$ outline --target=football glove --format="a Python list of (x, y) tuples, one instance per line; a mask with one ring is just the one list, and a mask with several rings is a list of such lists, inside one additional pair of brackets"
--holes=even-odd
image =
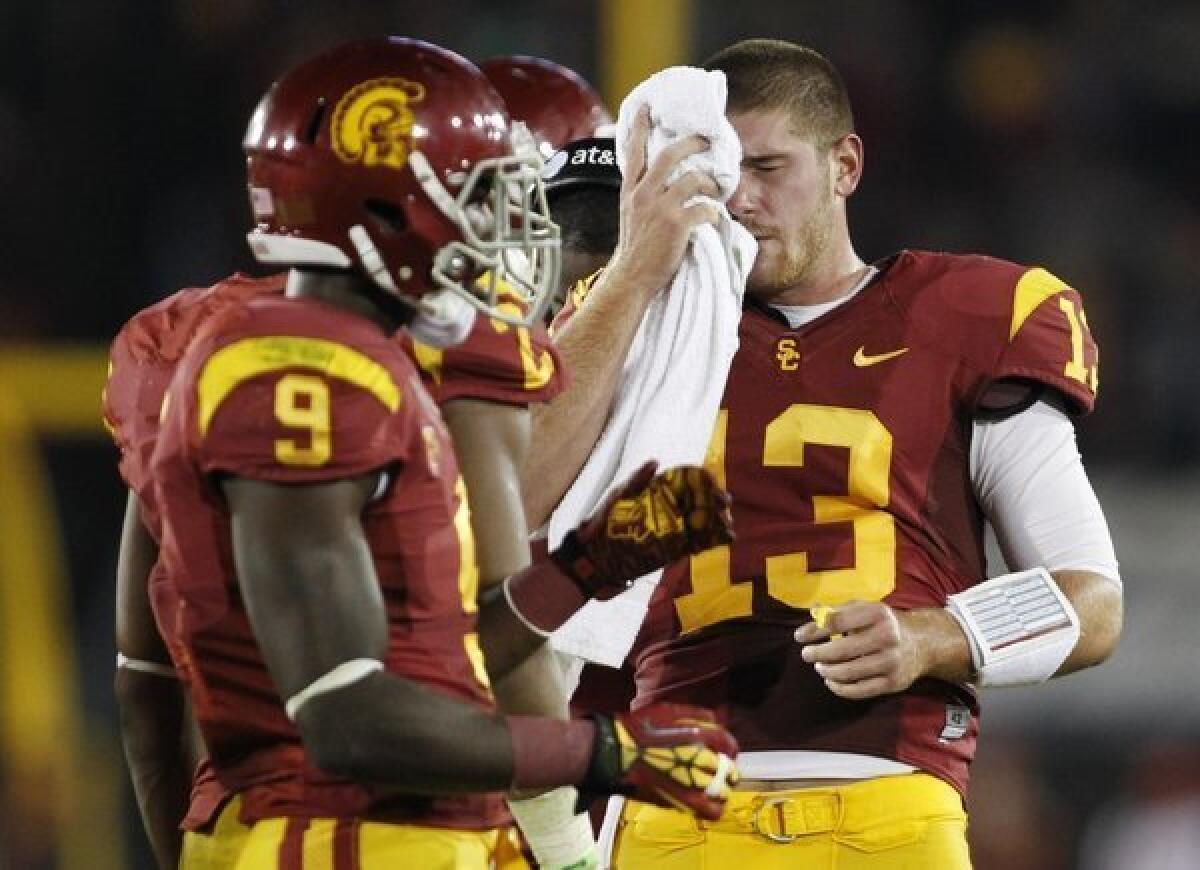
[(639, 577), (687, 556), (733, 541), (731, 498), (707, 470), (694, 466), (681, 466), (658, 473), (656, 461), (647, 462), (607, 498), (591, 517), (565, 536), (561, 546), (550, 554), (559, 567), (592, 598), (608, 599), (624, 590)]
[(587, 776), (580, 786), (579, 810), (600, 794), (622, 794), (643, 802), (686, 811), (708, 820), (717, 820), (721, 815), (732, 786), (738, 778), (735, 762), (738, 749), (735, 738), (717, 722), (710, 711), (686, 705), (652, 704), (638, 711), (612, 716), (596, 714), (591, 717), (596, 725), (596, 740)]

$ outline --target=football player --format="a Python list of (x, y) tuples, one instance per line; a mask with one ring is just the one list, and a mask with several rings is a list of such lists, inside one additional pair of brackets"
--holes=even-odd
[(213, 776), (169, 655), (154, 621), (148, 594), (152, 572), (157, 571), (161, 523), (150, 475), (150, 459), (158, 437), (164, 394), (182, 355), (200, 326), (222, 308), (257, 294), (283, 294), (284, 275), (258, 280), (238, 273), (210, 288), (187, 288), (139, 312), (120, 330), (111, 347), (109, 374), (103, 398), (104, 420), (120, 452), (119, 471), (129, 490), (119, 549), (116, 591), (116, 646), (118, 653), (113, 685), (120, 713), (123, 744), (145, 830), (160, 868), (178, 867), (185, 820), (191, 805), (201, 817), (225, 800), (226, 792)]
[(588, 137), (567, 143), (548, 160), (543, 169), (546, 194), (551, 216), (560, 229), (562, 241), (561, 270), (558, 290), (547, 309), (547, 321), (551, 321), (564, 304), (568, 294), (582, 282), (587, 282), (606, 264), (616, 246), (619, 220), (619, 193), (622, 177), (617, 166), (614, 140), (610, 137)]
[[(1122, 589), (1108, 529), (1079, 457), (1072, 420), (1092, 409), (1097, 381), (1097, 353), (1078, 292), (1049, 272), (990, 258), (906, 250), (870, 265), (858, 257), (847, 225), (846, 203), (862, 177), (863, 153), (841, 77), (821, 54), (787, 42), (751, 39), (722, 51), (705, 64), (728, 77), (728, 114), (744, 145), (742, 178), (728, 208), (759, 240), (734, 358), (706, 464), (734, 495), (738, 540), (669, 567), (655, 593), (635, 654), (638, 694), (633, 707), (675, 700), (718, 709), (742, 745), (742, 781), (721, 821), (712, 823), (631, 801), (622, 812), (614, 867), (969, 867), (963, 802), (979, 724), (978, 688), (1033, 684), (1100, 663), (1113, 651), (1122, 627)], [(683, 141), (670, 158), (645, 166), (645, 115), (634, 126), (622, 196), (621, 242), (610, 264), (556, 337), (565, 358), (580, 362), (572, 391), (536, 419), (530, 474), (542, 483), (533, 500), (563, 492), (602, 424), (626, 350), (647, 302), (673, 276), (691, 224), (706, 217), (682, 205), (699, 182), (664, 183), (676, 160), (704, 143)], [(986, 578), (984, 522), (993, 525), (1012, 574)], [(529, 504), (530, 520), (541, 521), (551, 504)]]
[(504, 101), (512, 119), (525, 124), (545, 159), (571, 141), (602, 135), (611, 135), (613, 120), (600, 97), (591, 85), (573, 70), (546, 59), (521, 55), (510, 55), (491, 58), (481, 63), (480, 68)]
[(548, 324), (561, 307), (567, 291), (602, 266), (616, 244), (616, 212), (609, 207), (621, 182), (612, 141), (613, 119), (595, 89), (576, 72), (553, 61), (525, 55), (494, 56), (479, 66), (503, 99), (513, 120), (524, 125), (547, 162), (544, 176), (547, 197), (553, 219), (563, 228), (562, 267), (559, 291), (550, 299), (545, 320)]
[[(150, 612), (147, 580), (156, 563), (161, 529), (147, 467), (158, 433), (163, 396), (180, 357), (202, 324), (223, 308), (255, 295), (282, 295), (285, 275), (257, 279), (238, 274), (208, 288), (186, 288), (136, 314), (114, 339), (104, 400), (105, 420), (120, 451), (120, 471), (130, 490), (120, 548), (118, 579), (116, 693), (121, 711), (123, 740), (145, 828), (161, 867), (178, 867), (182, 833), (180, 825), (187, 813), (193, 772), (199, 760), (193, 803), (195, 815), (203, 817), (228, 797), (212, 774), (185, 710), (184, 697)], [(524, 567), (529, 561), (521, 502), (514, 482), (527, 436), (529, 403), (547, 401), (561, 391), (566, 375), (543, 328), (536, 324), (527, 328), (479, 316), (464, 343), (445, 349), (414, 343), (404, 331), (396, 334), (400, 345), (418, 363), (423, 381), (445, 416), (472, 503), (481, 507), (471, 513), (481, 590)], [(565, 695), (557, 684), (558, 669), (544, 660), (549, 651), (540, 649), (509, 674), (493, 682), (499, 705), (510, 712), (566, 713)], [(540, 806), (557, 799), (567, 820), (573, 817), (574, 794), (538, 797)], [(578, 835), (571, 846), (579, 851)]]
[[(542, 324), (512, 327), (499, 320), (481, 318), (464, 344), (442, 350), (418, 343), (412, 346), (422, 374), (449, 427), (469, 494), (482, 588), (487, 588), (527, 565), (530, 558), (518, 476), (528, 444), (529, 404), (547, 402), (560, 392), (567, 378)], [(559, 65), (529, 57), (510, 57), (488, 60), (481, 68), (505, 101), (512, 120), (527, 122), (539, 154), (561, 137), (609, 120), (597, 96), (581, 78)], [(595, 851), (588, 821), (576, 813), (573, 789), (563, 788), (509, 802), (541, 866), (571, 866)], [(493, 679), (493, 690), (500, 708), (507, 712), (567, 716), (567, 697), (549, 648), (543, 646), (507, 675)]]
[[(191, 717), (183, 715), (183, 697), (149, 609), (146, 579), (156, 560), (159, 526), (148, 476), (148, 458), (157, 437), (163, 394), (180, 357), (201, 325), (223, 307), (258, 294), (283, 294), (284, 278), (280, 275), (259, 279), (239, 274), (208, 288), (187, 288), (136, 314), (114, 340), (105, 399), (105, 418), (121, 453), (120, 473), (131, 488), (119, 562), (117, 625), (118, 666), (115, 679), (126, 752), (146, 830), (161, 866), (177, 866), (192, 767), (203, 749), (194, 741), (180, 739)], [(463, 343), (442, 349), (413, 341), (404, 330), (396, 338), (418, 366), (423, 382), (439, 406), (449, 429), (473, 509), (470, 516), (483, 590), (529, 564), (524, 518), (516, 482), (528, 436), (528, 405), (549, 401), (562, 390), (567, 376), (542, 325), (519, 326), (491, 317), (478, 317)], [(508, 712), (567, 716), (566, 699), (547, 649), (539, 649), (510, 673), (492, 681), (499, 706)], [(590, 829), (575, 820), (573, 789), (536, 796), (534, 817), (525, 824), (548, 832), (527, 834), (546, 865), (570, 864), (590, 847)], [(194, 812), (202, 818), (228, 797), (204, 761), (196, 781)], [(574, 170), (545, 184), (552, 210), (559, 195), (577, 201), (576, 188), (591, 189), (591, 180)], [(563, 257), (574, 257), (576, 222)], [(511, 310), (518, 303), (510, 297), (503, 304)]]
[[(236, 828), (243, 860), (358, 855), (360, 867), (385, 854), (437, 867), (482, 863), (499, 819), (497, 790), (576, 784), (600, 791), (645, 786), (648, 796), (718, 814), (731, 742), (703, 711), (663, 709), (644, 719), (568, 723), (492, 713), (481, 646), (494, 673), (507, 673), (589, 594), (607, 594), (647, 565), (728, 538), (722, 495), (698, 469), (637, 475), (552, 559), (509, 577), (483, 605), (477, 637), (473, 539), (454, 454), (433, 404), (389, 332), (398, 321), (429, 345), (449, 345), (470, 331), (476, 308), (520, 328), (534, 319), (555, 272), (553, 227), (526, 203), (538, 202), (536, 164), (510, 152), (504, 111), (476, 69), (450, 52), (412, 40), (388, 39), (347, 45), (291, 71), (265, 96), (246, 133), (251, 199), (259, 225), (250, 240), (260, 261), (291, 265), (285, 296), (257, 295), (211, 316), (185, 354), (168, 395), (154, 460), (155, 496), (162, 518), (162, 570), (151, 594), (177, 670), (188, 688), (218, 779), (236, 795), (206, 825), (212, 837)], [(672, 767), (678, 778), (658, 773), (653, 762)], [(663, 743), (652, 753), (637, 741)]]

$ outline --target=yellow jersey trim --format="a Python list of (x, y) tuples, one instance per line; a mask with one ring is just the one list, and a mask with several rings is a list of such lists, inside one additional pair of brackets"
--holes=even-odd
[(444, 353), (441, 349), (413, 340), (412, 342), (413, 354), (418, 367), (430, 377), (435, 385), (441, 385), (443, 378), (443, 363)]
[(1018, 281), (1014, 292), (1013, 307), (1009, 338), (1011, 343), (1027, 319), (1043, 301), (1069, 288), (1067, 284), (1043, 268), (1034, 268), (1025, 272)]
[(314, 369), (328, 376), (346, 381), (369, 392), (390, 411), (397, 411), (401, 401), (401, 390), (387, 369), (361, 352), (340, 343), (323, 339), (293, 336), (263, 336), (239, 340), (214, 353), (204, 364), (197, 382), (199, 433), (206, 434), (213, 417), (226, 397), (243, 382), (259, 375), (296, 367)]

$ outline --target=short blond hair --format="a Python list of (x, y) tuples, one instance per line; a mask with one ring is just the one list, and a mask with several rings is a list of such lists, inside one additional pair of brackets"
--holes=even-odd
[(811, 139), (814, 145), (828, 146), (854, 131), (854, 120), (849, 98), (844, 82), (832, 63), (815, 50), (788, 41), (758, 38), (740, 41), (714, 54), (703, 65), (705, 69), (724, 71), (728, 85), (727, 111), (735, 114), (749, 111), (784, 109), (791, 114), (794, 133)]

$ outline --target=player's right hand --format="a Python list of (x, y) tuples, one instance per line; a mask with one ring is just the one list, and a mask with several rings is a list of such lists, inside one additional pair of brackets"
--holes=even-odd
[(607, 498), (588, 520), (567, 535), (551, 557), (578, 585), (597, 598), (606, 599), (622, 591), (637, 578), (690, 555), (734, 540), (730, 496), (707, 470), (696, 466), (680, 466), (659, 473), (656, 462), (647, 462)]
[(720, 211), (712, 201), (687, 204), (695, 195), (717, 198), (719, 190), (711, 175), (696, 171), (686, 172), (667, 183), (683, 159), (708, 149), (709, 142), (701, 136), (690, 136), (664, 147), (651, 164), (647, 159), (647, 147), (651, 125), (649, 109), (644, 106), (635, 116), (623, 155), (625, 164), (620, 195), (620, 219), (617, 246), (606, 272), (620, 274), (622, 283), (641, 290), (647, 303), (658, 291), (669, 284), (678, 269), (694, 227), (704, 223), (717, 224)]
[(614, 716), (594, 715), (597, 735), (587, 779), (580, 786), (580, 803), (584, 805), (599, 794), (623, 794), (636, 800), (669, 808), (686, 809), (703, 819), (716, 820), (720, 818), (732, 787), (739, 780), (735, 762), (738, 748), (735, 738), (718, 723), (711, 712), (702, 708), (676, 704), (654, 704), (639, 710)]

